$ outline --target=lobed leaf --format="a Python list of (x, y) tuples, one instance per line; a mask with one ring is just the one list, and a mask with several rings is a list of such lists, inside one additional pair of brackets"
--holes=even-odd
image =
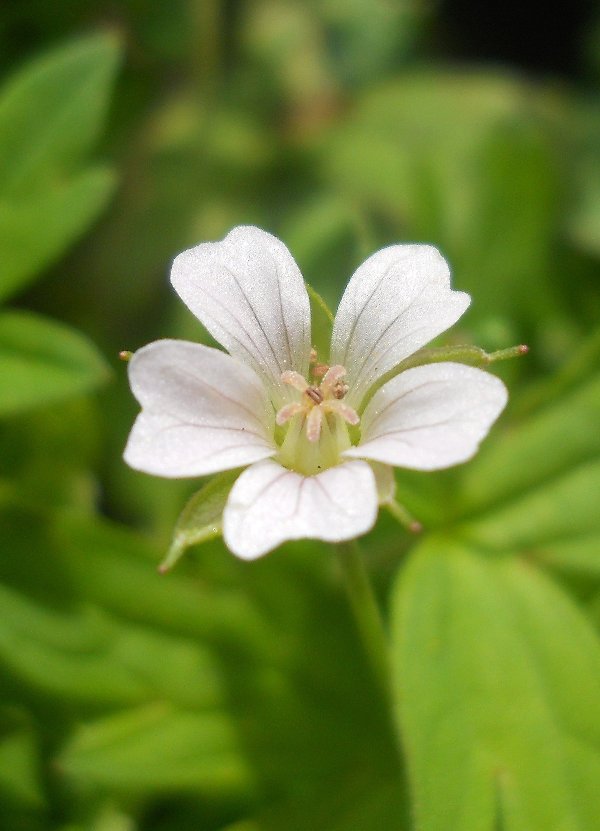
[(94, 167), (68, 180), (51, 183), (44, 189), (31, 196), (10, 199), (0, 193), (0, 249), (2, 260), (0, 271), (0, 299), (4, 299), (21, 289), (45, 267), (52, 263), (61, 253), (85, 231), (104, 206), (114, 190), (115, 178), (113, 172), (104, 167)]
[(600, 770), (600, 644), (584, 617), (551, 581), (516, 558), (487, 559), (469, 548), (438, 537), (421, 546), (396, 584), (393, 596), (395, 663), (399, 718), (404, 734), (418, 827), (424, 831), (491, 831), (501, 826), (506, 831), (540, 828), (546, 831), (591, 831), (600, 827), (600, 792), (596, 787)]
[(80, 164), (96, 140), (105, 119), (111, 88), (119, 57), (119, 41), (111, 34), (99, 34), (73, 41), (32, 62), (11, 79), (0, 92), (0, 192), (6, 196), (40, 191), (40, 182), (47, 182), (58, 172), (72, 170)]

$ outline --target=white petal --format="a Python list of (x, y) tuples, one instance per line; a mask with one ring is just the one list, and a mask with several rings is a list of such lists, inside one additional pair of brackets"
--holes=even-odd
[(124, 455), (126, 462), (133, 468), (157, 475), (173, 478), (199, 476), (245, 465), (275, 454), (272, 436), (273, 412), (262, 383), (253, 371), (227, 354), (203, 345), (181, 341), (163, 340), (152, 343), (135, 353), (129, 364), (129, 377), (132, 391), (143, 408), (132, 429)]
[(221, 242), (203, 243), (180, 254), (173, 263), (171, 278), (174, 287), (182, 299), (208, 330), (231, 354), (247, 363), (273, 387), (276, 407), (294, 397), (290, 389), (282, 385), (280, 378), (282, 372), (292, 370), (307, 375), (311, 343), (309, 299), (301, 273), (286, 246), (273, 236), (255, 227), (241, 226), (233, 229)]
[(241, 474), (231, 491), (224, 514), (224, 539), (230, 550), (240, 558), (250, 560), (261, 556), (287, 540), (309, 538), (335, 542), (350, 539), (365, 533), (373, 526), (377, 515), (377, 495), (374, 475), (367, 462), (353, 461), (330, 468), (315, 476), (305, 477), (270, 460), (253, 465)]
[(397, 466), (421, 470), (441, 469), (466, 461), (474, 455), (479, 444), (503, 409), (507, 400), (507, 391), (501, 379), (475, 368), (455, 363), (446, 362), (416, 367), (405, 371), (378, 390), (367, 406), (361, 422), (361, 444), (344, 452), (346, 456), (367, 458)]
[(376, 380), (456, 322), (470, 304), (469, 294), (451, 290), (449, 267), (436, 248), (428, 245), (408, 244), (387, 247), (374, 254), (361, 265), (350, 280), (340, 303), (333, 328), (331, 363), (341, 364), (347, 368), (346, 382), (350, 388), (346, 399), (353, 408), (359, 407), (364, 395)]

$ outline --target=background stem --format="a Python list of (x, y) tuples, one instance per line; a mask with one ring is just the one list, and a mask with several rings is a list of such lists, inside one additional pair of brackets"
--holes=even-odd
[(385, 697), (391, 702), (391, 679), (388, 640), (380, 610), (364, 563), (364, 559), (357, 543), (353, 541), (336, 544), (336, 549), (347, 593), (361, 639), (376, 679), (380, 686)]

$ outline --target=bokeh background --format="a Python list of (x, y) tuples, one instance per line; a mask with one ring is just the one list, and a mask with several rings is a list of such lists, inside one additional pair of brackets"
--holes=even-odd
[[(592, 4), (573, 2), (556, 8), (416, 0), (220, 0), (34, 1), (0, 7), (0, 494), (0, 828), (9, 831), (404, 831), (589, 831), (600, 827), (600, 519), (599, 244), (600, 240), (600, 16)], [(237, 562), (217, 540), (191, 550), (170, 576), (156, 574), (180, 510), (199, 483), (160, 481), (126, 469), (120, 456), (136, 410), (118, 354), (161, 337), (206, 338), (167, 284), (169, 263), (177, 252), (200, 241), (220, 238), (235, 224), (258, 224), (285, 240), (309, 281), (334, 309), (346, 281), (365, 256), (386, 244), (417, 240), (438, 245), (452, 266), (454, 285), (474, 296), (468, 315), (443, 341), (497, 349), (525, 341), (531, 354), (498, 369), (511, 388), (512, 404), (478, 459), (457, 470), (436, 474), (398, 473), (399, 496), (427, 529), (417, 544), (386, 515), (361, 545), (392, 632), (396, 702), (394, 718), (371, 676), (330, 551), (311, 542), (288, 545), (254, 565)]]

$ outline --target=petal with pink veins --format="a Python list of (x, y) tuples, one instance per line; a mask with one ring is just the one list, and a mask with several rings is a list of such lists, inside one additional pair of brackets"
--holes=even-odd
[(282, 372), (295, 371), (306, 377), (308, 371), (311, 343), (311, 325), (309, 299), (302, 276), (291, 254), (282, 242), (267, 232), (253, 226), (241, 226), (233, 229), (222, 241), (203, 243), (178, 255), (173, 263), (171, 281), (177, 293), (218, 342), (237, 358), (251, 366), (267, 383), (272, 390), (276, 408), (293, 399), (292, 391), (281, 383)]
[(312, 476), (304, 476), (286, 468), (271, 459), (253, 465), (241, 474), (231, 490), (224, 514), (224, 539), (230, 550), (240, 558), (248, 560), (256, 559), (286, 541), (308, 538), (337, 542), (354, 538), (367, 532), (374, 524), (377, 515), (378, 501), (374, 474), (368, 463), (360, 461), (349, 461)]
[(276, 451), (273, 439), (273, 410), (261, 381), (251, 369), (225, 353), (203, 345), (173, 340), (163, 340), (152, 343), (136, 352), (129, 364), (129, 377), (132, 390), (142, 408), (129, 436), (124, 458), (131, 467), (151, 474), (174, 478), (200, 476), (246, 465), (274, 455)]
[(455, 363), (446, 362), (411, 368), (397, 376), (378, 390), (367, 406), (361, 421), (361, 440), (359, 445), (344, 451), (343, 456), (371, 459), (390, 465), (421, 470), (433, 470), (445, 468), (464, 462), (471, 458), (506, 404), (507, 392), (503, 382), (495, 376), (472, 367)]
[(350, 386), (346, 400), (354, 409), (358, 409), (365, 395), (375, 382), (409, 356), (454, 324), (469, 306), (469, 294), (451, 290), (449, 267), (437, 249), (430, 245), (406, 244), (387, 247), (375, 253), (360, 266), (349, 281), (336, 314), (332, 338), (331, 362), (343, 365), (347, 371), (345, 381)]

